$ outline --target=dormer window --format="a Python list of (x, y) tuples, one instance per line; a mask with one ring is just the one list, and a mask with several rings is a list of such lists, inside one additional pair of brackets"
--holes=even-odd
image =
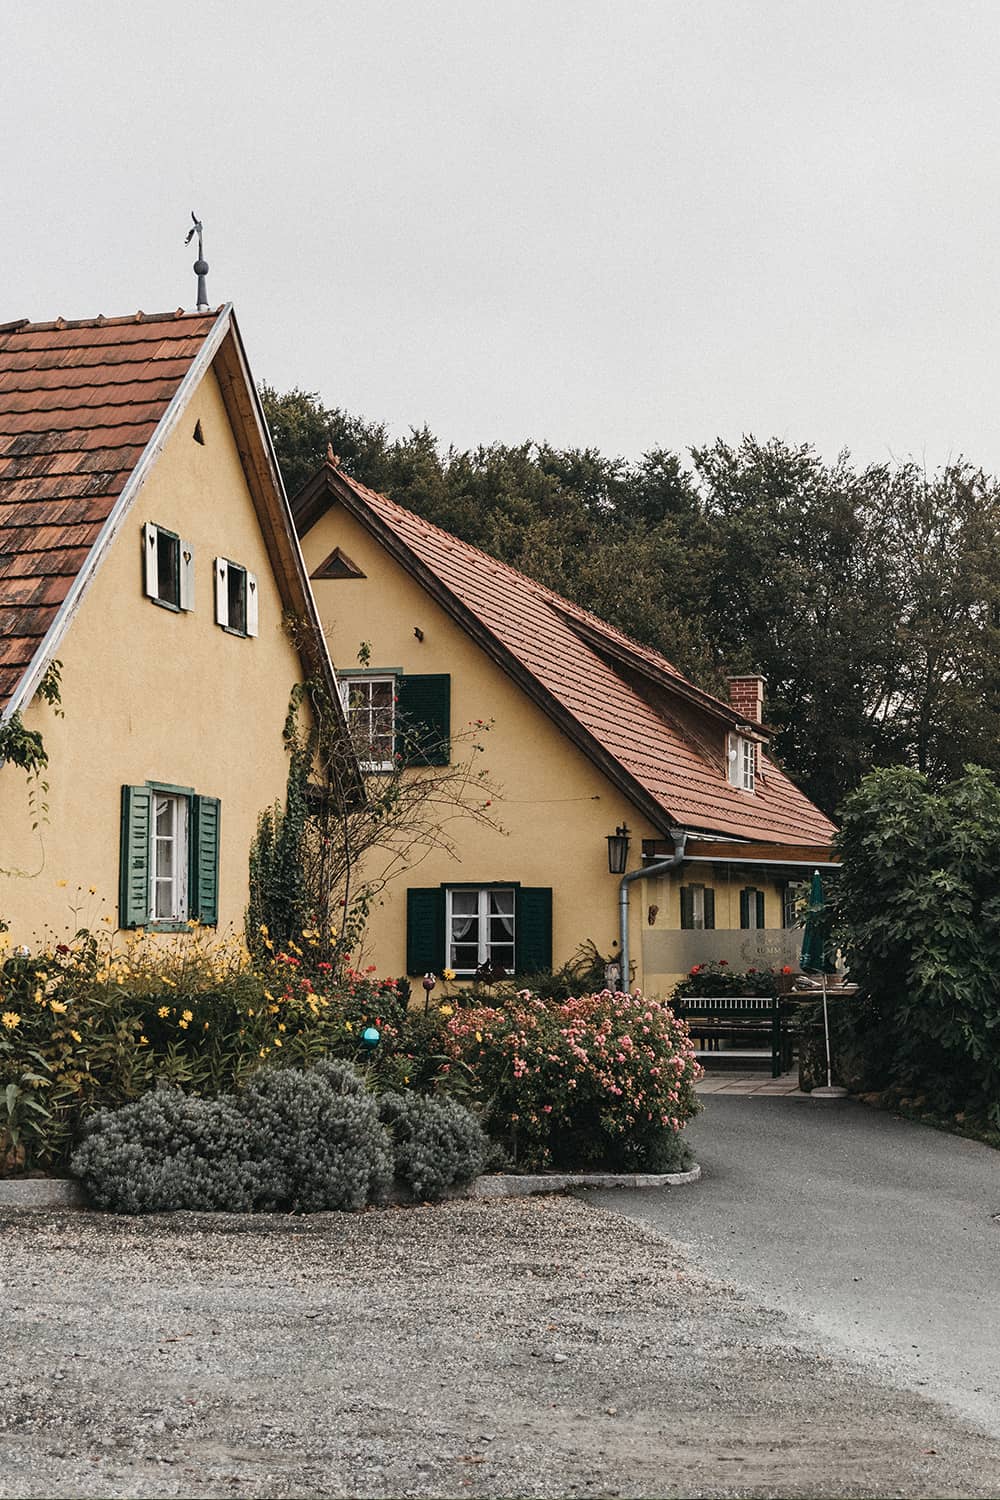
[(745, 736), (734, 734), (729, 736), (728, 761), (728, 778), (731, 784), (743, 791), (750, 793), (755, 792), (756, 768), (756, 743)]

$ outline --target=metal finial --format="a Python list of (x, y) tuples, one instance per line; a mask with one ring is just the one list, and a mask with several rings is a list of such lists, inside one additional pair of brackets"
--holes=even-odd
[(192, 210), (192, 226), (185, 239), (185, 245), (189, 244), (194, 236), (197, 235), (198, 249), (198, 257), (193, 266), (197, 279), (197, 311), (206, 313), (209, 309), (206, 282), (205, 278), (210, 267), (204, 258), (203, 249), (203, 224)]

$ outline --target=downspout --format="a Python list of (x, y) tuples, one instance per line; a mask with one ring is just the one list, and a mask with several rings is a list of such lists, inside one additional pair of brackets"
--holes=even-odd
[(629, 932), (629, 887), (632, 882), (650, 876), (657, 876), (676, 868), (684, 861), (688, 835), (686, 830), (671, 828), (668, 832), (676, 844), (672, 857), (637, 869), (624, 875), (621, 880), (619, 890), (619, 918), (620, 934), (619, 943), (621, 970), (621, 986), (623, 991), (628, 992), (630, 983)]

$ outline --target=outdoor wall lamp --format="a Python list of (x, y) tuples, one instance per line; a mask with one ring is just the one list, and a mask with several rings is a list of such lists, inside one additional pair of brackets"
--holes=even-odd
[(628, 826), (624, 823), (617, 827), (615, 833), (607, 836), (609, 873), (615, 875), (622, 875), (626, 872), (630, 841)]

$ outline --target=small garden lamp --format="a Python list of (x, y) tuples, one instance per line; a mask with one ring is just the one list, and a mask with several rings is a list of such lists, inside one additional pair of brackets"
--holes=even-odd
[(624, 823), (617, 827), (615, 833), (607, 836), (609, 873), (613, 875), (622, 875), (626, 872), (630, 842), (628, 826)]

